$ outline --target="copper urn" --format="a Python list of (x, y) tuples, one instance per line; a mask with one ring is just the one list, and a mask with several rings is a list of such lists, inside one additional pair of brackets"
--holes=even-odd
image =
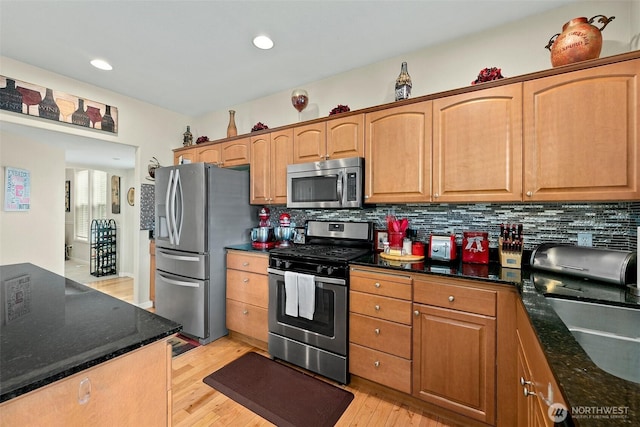
[[(589, 19), (583, 17), (575, 18), (564, 24), (562, 32), (553, 36), (545, 47), (551, 51), (551, 62), (553, 67), (565, 65), (586, 60), (599, 58), (602, 46), (602, 37), (601, 32), (615, 17), (608, 18), (602, 15), (597, 15)], [(603, 25), (599, 28), (591, 24), (598, 18), (598, 23)]]

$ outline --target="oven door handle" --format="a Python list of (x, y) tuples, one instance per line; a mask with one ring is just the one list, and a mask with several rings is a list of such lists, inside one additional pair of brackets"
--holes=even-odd
[[(318, 282), (323, 283), (339, 285), (344, 286), (346, 285), (346, 280), (342, 279), (315, 276), (315, 282), (318, 283)], [(281, 276), (285, 277), (284, 276), (285, 272), (283, 271), (271, 268), (268, 268), (267, 270), (269, 274), (273, 274)]]

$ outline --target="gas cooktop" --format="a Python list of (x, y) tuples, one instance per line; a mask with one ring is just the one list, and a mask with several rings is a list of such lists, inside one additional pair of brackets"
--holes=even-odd
[(346, 262), (357, 258), (370, 252), (370, 248), (349, 247), (332, 245), (296, 245), (294, 246), (274, 249), (269, 252), (273, 255), (290, 258), (303, 258), (307, 260), (314, 260)]

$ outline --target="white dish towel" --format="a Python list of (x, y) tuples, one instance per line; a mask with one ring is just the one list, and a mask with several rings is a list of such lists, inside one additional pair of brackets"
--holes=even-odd
[(298, 317), (298, 273), (293, 272), (289, 271), (285, 271), (284, 277), (285, 285), (285, 314), (294, 317)]
[(298, 308), (299, 316), (309, 320), (313, 320), (315, 308), (315, 277), (316, 276), (298, 273)]

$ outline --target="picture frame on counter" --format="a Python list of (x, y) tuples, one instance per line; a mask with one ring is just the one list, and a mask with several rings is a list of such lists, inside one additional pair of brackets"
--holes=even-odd
[(374, 230), (374, 234), (375, 250), (378, 251), (383, 251), (384, 249), (384, 241), (388, 241), (388, 231), (386, 230)]

